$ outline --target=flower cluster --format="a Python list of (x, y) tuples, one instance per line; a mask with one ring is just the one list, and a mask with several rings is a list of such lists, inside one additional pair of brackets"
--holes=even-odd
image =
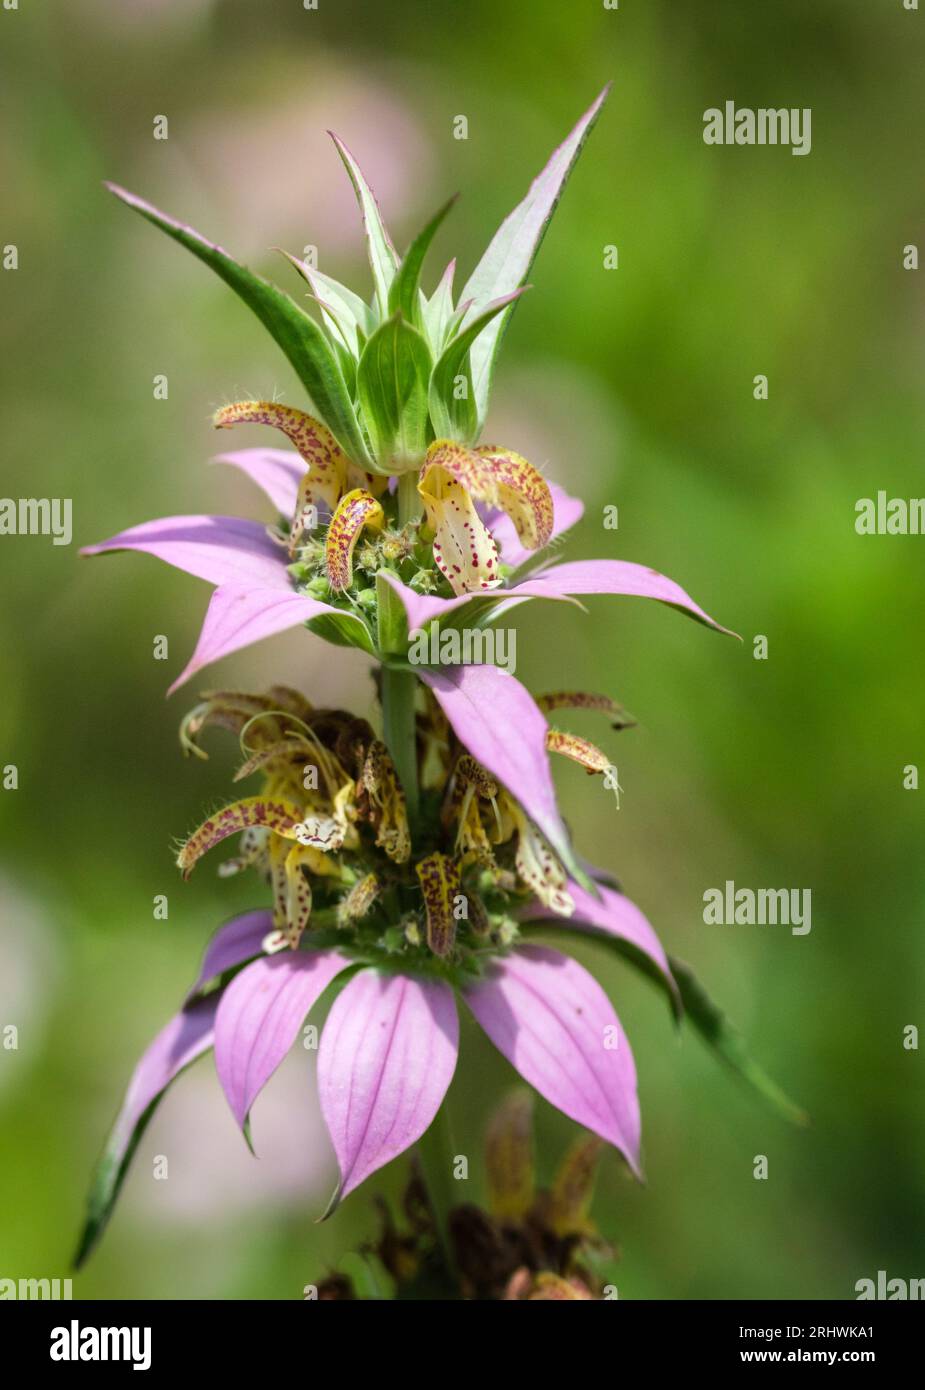
[(584, 967), (546, 943), (552, 927), (593, 935), (658, 981), (675, 1010), (692, 1003), (694, 1020), (741, 1070), (748, 1071), (720, 1016), (683, 969), (673, 968), (647, 920), (605, 875), (578, 860), (556, 802), (549, 755), (558, 753), (607, 778), (615, 771), (603, 750), (559, 726), (574, 708), (598, 710), (618, 729), (631, 721), (609, 696), (565, 689), (536, 700), (515, 678), (492, 665), (416, 666), (410, 645), (436, 623), (485, 628), (515, 605), (534, 598), (573, 603), (588, 593), (650, 597), (719, 627), (677, 584), (645, 566), (607, 559), (567, 563), (543, 550), (581, 517), (582, 505), (509, 448), (479, 442), (498, 345), (558, 196), (605, 97), (600, 95), (499, 230), (455, 303), (452, 261), (429, 296), (420, 287), (425, 254), (450, 205), (446, 204), (399, 258), (357, 162), (337, 140), (364, 218), (375, 293), (370, 303), (309, 264), (290, 258), (309, 286), (319, 320), (197, 233), (119, 188), (114, 192), (215, 270), (258, 316), (290, 360), (308, 393), (310, 411), (272, 401), (240, 401), (217, 412), (216, 427), (271, 426), (295, 449), (257, 447), (221, 455), (263, 489), (277, 513), (272, 524), (224, 516), (176, 516), (136, 526), (86, 551), (134, 550), (149, 553), (215, 586), (196, 651), (175, 684), (246, 645), (296, 626), (374, 656), (383, 728), (343, 710), (317, 709), (299, 692), (272, 686), (264, 695), (224, 689), (204, 695), (180, 729), (184, 750), (203, 757), (202, 734), (217, 725), (238, 736), (244, 760), (237, 779), (261, 778), (258, 789), (218, 810), (184, 841), (177, 862), (186, 875), (207, 851), (234, 835), (239, 840), (222, 873), (254, 869), (266, 885), (263, 907), (227, 922), (214, 936), (184, 1007), (155, 1040), (136, 1069), (94, 1188), (80, 1255), (90, 1250), (108, 1217), (142, 1129), (167, 1085), (192, 1059), (213, 1046), (219, 1079), (242, 1128), (258, 1095), (328, 987), (335, 995), (321, 1034), (318, 1067), (321, 1106), (341, 1171), (336, 1199), (423, 1136), (440, 1108), (457, 1061), (459, 997), (523, 1079), (564, 1113), (621, 1151), (634, 1172), (640, 1172), (640, 1126), (634, 1060), (610, 999)]

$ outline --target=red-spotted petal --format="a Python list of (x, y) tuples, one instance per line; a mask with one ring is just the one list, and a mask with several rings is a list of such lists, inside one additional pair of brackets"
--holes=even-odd
[(510, 450), (494, 445), (483, 445), (473, 451), (482, 464), (481, 499), (499, 508), (509, 516), (515, 527), (520, 544), (527, 550), (534, 550), (547, 545), (553, 533), (554, 511), (553, 499), (548, 483), (526, 459)]
[(418, 491), (424, 502), (428, 524), (434, 532), (433, 553), (435, 562), (457, 595), (496, 587), (501, 581), (497, 546), (474, 506), (479, 495), (480, 466), (471, 451), (454, 441), (440, 440), (429, 446), (418, 482)]
[(177, 864), (187, 878), (198, 860), (211, 849), (231, 835), (253, 827), (266, 828), (287, 839), (296, 839), (295, 828), (301, 822), (302, 814), (295, 804), (284, 800), (256, 796), (242, 799), (223, 808), (203, 823), (187, 840), (180, 851)]
[(370, 493), (358, 488), (345, 495), (339, 503), (328, 528), (325, 547), (325, 560), (328, 579), (333, 589), (346, 589), (352, 581), (352, 566), (354, 547), (364, 527), (380, 531), (384, 525), (384, 513), (380, 504)]
[(345, 484), (348, 466), (348, 459), (329, 430), (320, 422), (304, 412), (277, 402), (259, 401), (245, 401), (227, 405), (215, 414), (213, 421), (216, 428), (228, 428), (241, 423), (266, 424), (279, 430), (289, 438), (308, 466), (308, 473), (300, 480), (299, 499), (302, 503), (324, 504), (329, 512), (335, 507)]

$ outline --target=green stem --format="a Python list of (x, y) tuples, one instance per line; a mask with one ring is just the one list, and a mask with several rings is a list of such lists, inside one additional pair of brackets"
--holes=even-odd
[(417, 490), (418, 474), (417, 470), (412, 470), (400, 475), (398, 481), (398, 516), (399, 526), (403, 526), (420, 518), (423, 508), (422, 500)]
[(417, 1155), (433, 1213), (440, 1251), (448, 1273), (452, 1275), (455, 1268), (450, 1237), (449, 1214), (454, 1203), (453, 1150), (447, 1109), (445, 1103), (440, 1108), (430, 1127), (418, 1142)]
[(399, 670), (383, 665), (381, 669), (381, 696), (384, 736), (406, 797), (409, 819), (413, 832), (418, 818), (419, 806), (419, 794), (417, 768), (415, 706), (417, 678), (412, 670)]

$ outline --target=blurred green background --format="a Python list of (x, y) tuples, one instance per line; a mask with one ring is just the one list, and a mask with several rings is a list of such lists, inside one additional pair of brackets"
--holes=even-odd
[[(178, 880), (170, 846), (225, 794), (235, 748), (216, 738), (209, 764), (182, 761), (175, 728), (195, 694), (162, 695), (194, 645), (208, 589), (144, 556), (80, 562), (76, 548), (154, 515), (201, 511), (269, 515), (246, 479), (212, 467), (211, 409), (242, 394), (303, 400), (285, 360), (244, 308), (200, 265), (101, 190), (106, 176), (144, 194), (296, 292), (300, 286), (270, 247), (317, 245), (320, 267), (365, 288), (367, 274), (350, 190), (324, 128), (337, 129), (367, 169), (400, 246), (452, 191), (464, 193), (429, 269), (458, 252), (463, 279), (493, 230), (605, 80), (615, 88), (552, 226), (505, 344), (487, 433), (518, 449), (588, 502), (566, 553), (637, 559), (668, 573), (746, 640), (740, 646), (651, 603), (590, 599), (588, 616), (538, 604), (519, 610), (518, 675), (536, 690), (567, 685), (610, 690), (641, 722), (610, 745), (625, 790), (621, 809), (576, 767), (558, 769), (564, 808), (587, 855), (615, 867), (673, 952), (689, 960), (747, 1034), (755, 1054), (813, 1117), (803, 1132), (769, 1114), (686, 1033), (678, 1043), (655, 991), (589, 945), (579, 955), (605, 979), (632, 1040), (640, 1077), (648, 1187), (634, 1187), (613, 1155), (603, 1167), (594, 1214), (621, 1249), (621, 1298), (851, 1297), (860, 1277), (923, 1275), (922, 1053), (902, 1049), (903, 1027), (923, 1023), (923, 791), (903, 790), (903, 767), (923, 764), (923, 537), (855, 535), (857, 498), (922, 495), (923, 272), (902, 269), (902, 247), (923, 241), (922, 15), (893, 0), (817, 0), (584, 3), (334, 3), (305, 12), (299, 0), (27, 0), (0, 14), (2, 237), (19, 248), (19, 270), (2, 272), (3, 495), (73, 497), (74, 545), (0, 537), (0, 764), (17, 764), (20, 789), (0, 792), (0, 1024), (19, 1027), (19, 1050), (0, 1050), (0, 1277), (66, 1275), (90, 1171), (137, 1054), (176, 1006), (214, 926), (261, 897), (255, 881)], [(306, 1054), (293, 1056), (254, 1109), (259, 1161), (248, 1157), (206, 1058), (176, 1084), (144, 1140), (111, 1229), (75, 1287), (78, 1296), (295, 1298), (374, 1228), (372, 1192), (399, 1189), (400, 1160), (320, 1228), (313, 1223), (330, 1172)], [(299, 683), (315, 701), (370, 706), (368, 663), (297, 632), (227, 660), (204, 684)], [(480, 1196), (483, 1124), (513, 1074), (467, 1019), (450, 1105), (457, 1149), (472, 1160), (466, 1198)], [(812, 107), (813, 151), (704, 146), (702, 112), (731, 98), (741, 105)], [(704, 925), (703, 892), (730, 879), (740, 886), (812, 889), (813, 931)], [(540, 1165), (547, 1175), (572, 1132), (567, 1121), (539, 1105)], [(602, 529), (605, 505), (619, 505), (619, 531)], [(151, 1178), (155, 1154), (169, 1156), (169, 1180)], [(769, 376), (769, 400), (752, 398), (755, 374)], [(169, 920), (152, 919), (157, 893), (169, 895)], [(169, 661), (152, 659), (157, 634), (169, 637)], [(768, 636), (768, 660), (752, 659), (754, 635)], [(155, 116), (168, 116), (169, 140), (152, 139)], [(756, 1154), (768, 1156), (769, 1180), (753, 1180)], [(619, 247), (619, 270), (602, 268), (606, 245)], [(153, 399), (156, 374), (169, 378), (168, 400)], [(457, 115), (468, 117), (468, 140), (452, 138)]]

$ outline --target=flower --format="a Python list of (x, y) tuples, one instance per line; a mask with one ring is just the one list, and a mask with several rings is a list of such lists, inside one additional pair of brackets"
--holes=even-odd
[(611, 937), (645, 960), (674, 992), (670, 966), (650, 924), (621, 894), (607, 889), (599, 901), (569, 877), (554, 848), (521, 803), (459, 740), (434, 691), (417, 714), (423, 828), (411, 845), (404, 799), (388, 751), (365, 721), (339, 710), (315, 709), (297, 692), (278, 686), (263, 695), (221, 690), (205, 695), (180, 726), (184, 751), (205, 757), (200, 738), (212, 726), (237, 734), (246, 758), (235, 780), (262, 777), (262, 789), (215, 812), (182, 843), (177, 863), (186, 876), (209, 850), (238, 835), (239, 850), (219, 871), (224, 875), (252, 869), (269, 885), (274, 907), (234, 918), (216, 932), (182, 1010), (155, 1039), (136, 1067), (110, 1141), (81, 1251), (87, 1254), (115, 1200), (140, 1129), (169, 1082), (199, 1054), (213, 1047), (219, 1079), (238, 1123), (245, 1128), (253, 1103), (299, 1035), (307, 1015), (333, 985), (339, 988), (321, 1034), (317, 1066), (322, 1113), (340, 1166), (340, 1197), (419, 1139), (436, 1115), (454, 1073), (458, 1047), (457, 999), (462, 999), (491, 1040), (528, 1082), (555, 1106), (621, 1151), (636, 1174), (640, 1170), (640, 1125), (634, 1060), (618, 1018), (601, 986), (575, 960), (546, 944), (547, 912), (566, 930)]
[[(601, 874), (578, 861), (556, 803), (549, 755), (564, 755), (620, 790), (606, 752), (557, 724), (564, 710), (595, 709), (623, 728), (630, 718), (609, 696), (561, 689), (537, 700), (497, 665), (419, 665), (416, 641), (452, 613), (482, 627), (523, 601), (614, 593), (654, 598), (719, 627), (677, 584), (644, 566), (609, 560), (557, 563), (542, 551), (581, 517), (581, 505), (510, 449), (479, 442), (497, 348), (565, 180), (605, 97), (602, 93), (499, 229), (455, 304), (452, 261), (430, 297), (419, 288), (424, 257), (451, 204), (445, 204), (399, 259), (362, 172), (336, 136), (363, 215), (374, 288), (372, 304), (311, 266), (295, 262), (318, 304), (320, 322), (202, 236), (120, 189), (117, 194), (215, 270), (259, 317), (288, 357), (307, 392), (311, 413), (273, 401), (240, 401), (217, 412), (216, 426), (266, 423), (284, 432), (296, 450), (250, 449), (221, 456), (261, 486), (280, 515), (276, 526), (224, 516), (175, 516), (134, 527), (86, 551), (139, 550), (205, 579), (215, 586), (197, 646), (174, 688), (204, 666), (265, 636), (304, 624), (334, 643), (358, 646), (376, 659), (384, 738), (346, 710), (316, 709), (299, 693), (277, 685), (261, 696), (233, 690), (207, 692), (180, 728), (185, 752), (205, 757), (199, 738), (210, 725), (236, 733), (245, 758), (237, 779), (262, 778), (261, 788), (215, 811), (180, 845), (177, 864), (186, 876), (209, 850), (238, 835), (237, 851), (220, 872), (257, 871), (272, 906), (234, 918), (215, 933), (188, 999), (139, 1060), (98, 1173), (78, 1257), (85, 1258), (107, 1221), (141, 1132), (167, 1085), (202, 1052), (213, 1048), (221, 1086), (246, 1136), (252, 1106), (324, 995), (333, 995), (318, 1049), (320, 1107), (341, 1173), (333, 1204), (424, 1135), (442, 1105), (458, 1059), (460, 998), (501, 1053), (540, 1095), (641, 1169), (639, 1109), (633, 1056), (613, 1006), (591, 973), (548, 941), (553, 928), (594, 938), (646, 972), (741, 1074), (785, 1107), (687, 968), (670, 962), (647, 919)], [(589, 1288), (563, 1257), (556, 1267), (516, 1268), (507, 1288), (510, 1298), (584, 1298)]]
[[(554, 506), (550, 486), (528, 462), (510, 449), (487, 444), (471, 448), (450, 439), (437, 439), (428, 445), (415, 485), (426, 511), (426, 539), (432, 534), (434, 564), (455, 595), (497, 587), (502, 581), (499, 550), (475, 503), (482, 502), (507, 515), (523, 548), (532, 551), (547, 545), (553, 534)], [(217, 412), (213, 423), (220, 429), (241, 423), (264, 423), (280, 429), (296, 446), (306, 466), (300, 485), (289, 535), (289, 554), (293, 557), (309, 522), (316, 527), (320, 507), (330, 515), (319, 569), (335, 592), (349, 590), (353, 576), (353, 553), (359, 537), (366, 527), (381, 533), (385, 519), (374, 474), (360, 474), (323, 425), (304, 412), (271, 401), (230, 404)], [(380, 562), (415, 559), (417, 536), (395, 532), (382, 551)]]
[[(352, 556), (361, 529), (370, 524), (370, 502), (379, 509), (375, 547), (363, 560), (364, 574), (360, 581), (350, 572), (347, 586), (331, 587), (327, 565), (339, 565), (340, 539), (322, 547), (312, 568), (309, 554), (294, 564), (289, 555), (290, 537), (259, 522), (227, 516), (191, 515), (169, 517), (142, 524), (82, 550), (84, 556), (123, 550), (147, 553), (215, 586), (194, 654), (170, 688), (170, 694), (204, 667), (263, 638), (306, 624), (317, 631), (319, 619), (335, 620), (337, 638), (379, 656), (377, 614), (382, 591), (369, 585), (379, 575), (400, 599), (408, 631), (416, 631), (466, 606), (479, 618), (528, 599), (566, 600), (590, 594), (644, 596), (677, 608), (721, 632), (727, 631), (706, 614), (677, 583), (641, 564), (614, 560), (548, 562), (519, 578), (516, 573), (528, 557), (513, 525), (493, 516), (486, 528), (507, 577), (492, 589), (449, 596), (419, 592), (414, 577), (427, 573), (428, 557), (415, 539), (404, 541), (398, 524), (384, 525), (386, 509), (391, 523), (397, 522), (395, 498), (387, 495), (359, 500), (355, 488), (343, 495), (354, 510), (351, 516), (341, 502), (338, 529), (343, 522), (344, 553)], [(219, 461), (240, 468), (263, 490), (282, 515), (293, 518), (315, 504), (302, 478), (311, 475), (300, 455), (285, 450), (249, 449), (219, 456)], [(553, 512), (548, 538), (558, 538), (580, 518), (582, 505), (553, 483), (550, 490)]]
[(403, 635), (393, 633), (384, 649), (379, 616), (384, 584), (392, 585), (412, 631), (465, 605), (481, 622), (528, 598), (571, 599), (587, 594), (631, 594), (658, 599), (719, 627), (676, 583), (641, 565), (609, 560), (553, 564), (525, 572), (523, 566), (580, 518), (582, 507), (507, 446), (480, 443), (497, 349), (560, 193), (607, 94), (593, 103), (497, 232), (455, 304), (452, 260), (429, 298), (419, 287), (424, 258), (453, 200), (443, 206), (400, 258), (395, 250), (372, 192), (351, 153), (334, 137), (362, 211), (374, 288), (371, 304), (310, 264), (288, 257), (308, 284), (321, 321), (196, 232), (114, 185), (116, 195), (204, 261), (240, 295), (285, 352), (307, 390), (312, 413), (274, 401), (231, 403), (215, 415), (217, 428), (263, 422), (284, 432), (298, 452), (253, 448), (220, 456), (245, 472), (266, 492), (282, 519), (278, 527), (226, 516), (177, 516), (142, 524), (85, 549), (84, 555), (123, 549), (145, 551), (216, 586), (195, 651), (171, 691), (206, 665), (255, 641), (305, 623), (333, 641), (360, 647), (371, 655), (401, 657)]

